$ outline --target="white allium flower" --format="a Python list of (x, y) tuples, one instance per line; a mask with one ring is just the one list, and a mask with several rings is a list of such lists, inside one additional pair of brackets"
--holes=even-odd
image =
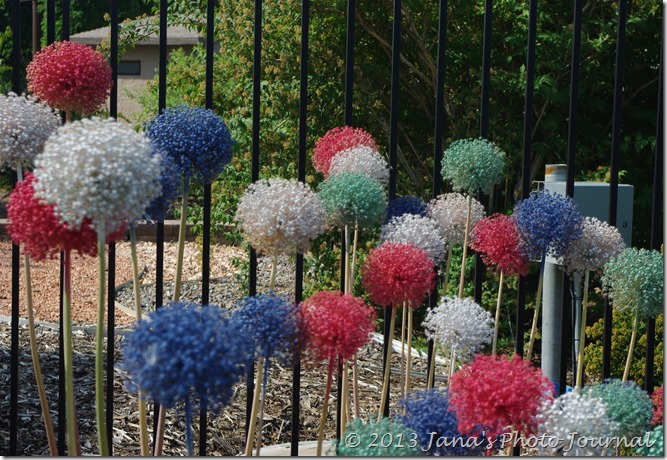
[(128, 124), (95, 117), (81, 120), (62, 126), (45, 144), (44, 152), (36, 158), (36, 195), (49, 203), (55, 204), (55, 214), (64, 222), (75, 228), (79, 227), (84, 218), (89, 217), (98, 231), (104, 222), (103, 231), (108, 233), (117, 229), (123, 221), (140, 219), (148, 205), (161, 194), (160, 175), (160, 156), (154, 154), (152, 145), (147, 137), (134, 131)]
[(235, 218), (244, 237), (258, 252), (271, 255), (303, 253), (308, 251), (312, 240), (325, 230), (325, 212), (319, 198), (311, 188), (302, 182), (278, 178), (260, 180), (250, 185), (241, 198), (238, 204)]
[(576, 271), (582, 272), (586, 270), (595, 271), (602, 269), (607, 262), (613, 257), (618, 256), (625, 248), (625, 244), (619, 231), (613, 226), (594, 217), (586, 217), (584, 221), (582, 235), (570, 244), (568, 250), (563, 257), (563, 264), (570, 273)]
[(332, 159), (329, 171), (329, 175), (347, 171), (357, 172), (363, 174), (371, 179), (375, 180), (384, 186), (387, 186), (389, 181), (389, 167), (386, 161), (376, 150), (371, 147), (363, 145), (359, 145), (342, 151), (336, 154)]
[(411, 243), (426, 251), (436, 264), (440, 264), (444, 258), (445, 254), (445, 241), (440, 235), (437, 222), (430, 218), (411, 214), (404, 214), (404, 215), (393, 217), (389, 222), (381, 227), (380, 241), (389, 241)]
[[(427, 204), (428, 211), (427, 215), (438, 223), (441, 234), (447, 244), (451, 245), (464, 243), (468, 204), (468, 197), (459, 193), (448, 193), (440, 195)], [(470, 233), (477, 222), (485, 217), (485, 212), (483, 207), (479, 201), (473, 198), (471, 204), (471, 210), (469, 232)]]
[(472, 358), (476, 352), (491, 342), (494, 334), (494, 322), (489, 313), (471, 299), (467, 298), (463, 299), (454, 297), (445, 296), (435, 308), (428, 310), (427, 315), (422, 324), (426, 332), (427, 337), (435, 340), (449, 350), (455, 349), (456, 354), (461, 360)]
[(542, 406), (537, 416), (539, 426), (538, 431), (540, 436), (545, 435), (545, 441), (541, 446), (541, 454), (553, 455), (557, 453), (567, 456), (591, 456), (614, 455), (613, 443), (604, 444), (604, 441), (611, 439), (618, 427), (617, 423), (611, 420), (607, 414), (607, 404), (598, 398), (582, 393), (577, 388), (572, 391), (564, 394), (552, 401), (545, 401)]
[(45, 143), (48, 138), (61, 124), (59, 118), (48, 105), (40, 103), (33, 97), (19, 96), (13, 93), (5, 95), (0, 94), (0, 164), (6, 163), (15, 170), (19, 165), (23, 168), (31, 167), (37, 154), (42, 152)]

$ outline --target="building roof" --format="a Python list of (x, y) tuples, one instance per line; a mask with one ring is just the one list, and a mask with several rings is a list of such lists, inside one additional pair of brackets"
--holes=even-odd
[[(173, 25), (167, 27), (167, 45), (181, 46), (186, 45), (195, 45), (203, 41), (203, 36), (195, 31), (190, 30), (181, 25)], [(110, 27), (104, 27), (74, 34), (70, 36), (70, 41), (93, 46), (99, 45), (110, 33)], [(136, 45), (159, 45), (159, 35), (151, 32), (148, 36), (136, 43)], [(156, 17), (141, 19), (140, 28), (144, 23), (144, 27), (148, 26), (148, 21), (157, 21)]]

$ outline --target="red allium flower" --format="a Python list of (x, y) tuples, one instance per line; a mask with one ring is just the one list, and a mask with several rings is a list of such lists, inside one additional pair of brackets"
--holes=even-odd
[(405, 302), (409, 302), (414, 308), (422, 304), (428, 294), (435, 286), (435, 271), (433, 259), (429, 257), (427, 252), (413, 244), (388, 241), (369, 252), (362, 269), (362, 284), (368, 293), (372, 302), (379, 306), (385, 307)]
[(479, 221), (474, 227), (472, 231), (470, 247), (481, 254), (484, 262), (488, 267), (494, 267), (508, 274), (518, 273), (523, 276), (527, 274), (530, 260), (520, 251), (520, 235), (516, 223), (512, 217), (500, 214), (495, 214)]
[(651, 422), (652, 426), (663, 425), (664, 401), (664, 386), (662, 385), (654, 391), (651, 396), (651, 399), (653, 403), (653, 416)]
[(101, 54), (87, 45), (65, 41), (52, 43), (37, 53), (27, 67), (28, 90), (34, 95), (56, 109), (84, 114), (94, 113), (107, 99), (112, 85), (112, 69)]
[(351, 148), (359, 146), (368, 146), (377, 152), (378, 146), (372, 135), (360, 128), (354, 128), (350, 126), (344, 127), (337, 127), (330, 130), (323, 136), (317, 140), (314, 149), (314, 153), (312, 159), (313, 165), (317, 171), (323, 173), (325, 177), (328, 177), (332, 158), (338, 153)]
[[(23, 244), (23, 251), (37, 261), (54, 257), (62, 250), (76, 250), (82, 255), (96, 256), (97, 252), (97, 233), (91, 226), (91, 220), (85, 219), (79, 230), (74, 230), (59, 221), (54, 212), (54, 205), (48, 205), (41, 202), (34, 195), (33, 183), (36, 181), (33, 174), (29, 173), (22, 182), (18, 183), (10, 195), (7, 212), (10, 223), (7, 228), (8, 233), (16, 244)], [(121, 228), (107, 237), (107, 242), (113, 241), (122, 237), (125, 231), (125, 225)]]
[(376, 316), (373, 308), (366, 303), (360, 298), (347, 294), (343, 295), (338, 291), (320, 291), (302, 302), (299, 312), (304, 335), (305, 353), (309, 361), (314, 362), (327, 361), (331, 363), (348, 360), (353, 357), (360, 347), (368, 343), (374, 330)]
[(456, 411), (459, 422), (458, 429), (462, 434), (477, 435), (484, 429), (486, 437), (492, 438), (515, 429), (524, 436), (532, 436), (537, 432), (538, 424), (535, 417), (543, 401), (553, 400), (553, 385), (540, 369), (516, 354), (512, 360), (505, 356), (489, 356), (477, 355), (475, 361), (465, 365), (452, 376), (450, 383), (450, 401)]

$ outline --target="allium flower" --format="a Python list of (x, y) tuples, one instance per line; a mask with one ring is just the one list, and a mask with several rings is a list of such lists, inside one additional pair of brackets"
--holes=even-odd
[(395, 306), (407, 301), (414, 307), (421, 305), (430, 291), (435, 287), (435, 275), (434, 262), (425, 251), (413, 244), (388, 241), (370, 251), (362, 267), (362, 285), (369, 295), (371, 301), (380, 307)]
[(563, 265), (570, 274), (575, 271), (584, 272), (585, 270), (594, 271), (602, 269), (607, 262), (613, 257), (617, 257), (625, 248), (625, 244), (619, 231), (614, 227), (594, 217), (586, 217), (583, 223), (582, 233), (580, 237), (572, 242), (563, 257)]
[(458, 429), (462, 434), (477, 435), (484, 429), (486, 438), (493, 438), (500, 434), (515, 430), (526, 436), (534, 435), (537, 430), (536, 415), (543, 401), (553, 399), (553, 385), (545, 375), (529, 361), (525, 361), (516, 354), (512, 360), (503, 355), (487, 356), (478, 355), (472, 363), (466, 365), (452, 376), (449, 387), (451, 404), (455, 408), (459, 422)]
[(542, 450), (541, 454), (552, 455), (560, 453), (565, 456), (592, 456), (613, 455), (613, 447), (604, 443), (577, 443), (578, 438), (590, 438), (598, 440), (603, 440), (611, 438), (618, 428), (617, 424), (607, 416), (607, 404), (601, 400), (586, 394), (582, 394), (577, 387), (574, 391), (565, 393), (553, 401), (545, 401), (540, 409), (537, 418), (539, 425), (539, 436), (545, 435), (547, 439), (554, 439), (556, 442), (542, 443)]
[(155, 222), (164, 220), (170, 208), (181, 190), (181, 182), (182, 176), (180, 170), (170, 157), (161, 154), (160, 159), (160, 180), (162, 192), (145, 210), (144, 217), (147, 221), (151, 221)]
[[(394, 415), (393, 420), (400, 423), (416, 432), (420, 448), (426, 455), (437, 456), (468, 456), (481, 454), (481, 444), (473, 438), (468, 438), (460, 433), (457, 428), (458, 422), (455, 411), (451, 407), (447, 389), (433, 389), (427, 390), (421, 390), (410, 393), (403, 399), (399, 400), (398, 407)], [(450, 442), (438, 444), (436, 440), (445, 438)], [(482, 439), (481, 443), (485, 444)]]
[(479, 191), (490, 193), (494, 185), (500, 182), (504, 174), (505, 160), (505, 153), (494, 144), (487, 140), (480, 138), (478, 139), (463, 139), (455, 141), (445, 150), (442, 161), (442, 178), (451, 181), (453, 189), (457, 191), (464, 191), (470, 194), (475, 194)]
[(406, 214), (410, 214), (422, 216), (427, 216), (427, 206), (421, 199), (415, 196), (401, 196), (389, 200), (386, 210), (385, 219), (385, 223), (389, 222), (393, 217), (397, 217)]
[(494, 322), (489, 313), (471, 299), (467, 298), (459, 298), (446, 296), (442, 298), (438, 306), (429, 310), (422, 324), (428, 338), (434, 339), (448, 350), (456, 349), (456, 356), (467, 360), (493, 340), (494, 331), (493, 326)]
[(15, 170), (19, 165), (23, 168), (32, 167), (35, 156), (41, 152), (47, 139), (61, 124), (59, 119), (49, 106), (39, 103), (32, 97), (19, 96), (13, 93), (6, 95), (0, 94), (0, 164), (5, 163)]
[[(468, 204), (467, 197), (458, 193), (448, 193), (439, 195), (428, 204), (428, 216), (438, 223), (442, 236), (448, 245), (459, 245), (463, 244), (465, 240), (465, 236)], [(485, 217), (485, 212), (483, 207), (480, 202), (473, 198), (471, 204), (470, 229), (474, 227), (478, 221)]]
[(210, 109), (182, 105), (173, 108), (169, 108), (163, 111), (147, 124), (146, 133), (159, 151), (172, 158), (174, 162), (180, 169), (184, 177), (187, 181), (193, 174), (205, 183), (212, 183), (231, 160), (234, 141), (223, 119), (218, 116)]
[(617, 379), (611, 379), (602, 383), (594, 384), (583, 389), (589, 396), (598, 398), (607, 404), (607, 413), (610, 419), (617, 423), (616, 436), (629, 438), (643, 435), (645, 431), (649, 429), (652, 415), (652, 403), (650, 397), (633, 381), (623, 382)]
[(572, 198), (543, 190), (531, 192), (529, 197), (517, 203), (514, 210), (514, 218), (518, 226), (522, 240), (523, 250), (531, 260), (539, 261), (546, 254), (557, 258), (566, 253), (570, 244), (581, 236), (583, 225), (583, 218), (576, 209)]
[(377, 144), (373, 137), (367, 132), (360, 128), (354, 128), (349, 125), (344, 127), (337, 127), (330, 130), (323, 136), (316, 141), (312, 160), (314, 168), (326, 177), (329, 175), (329, 171), (332, 159), (338, 153), (351, 148), (359, 146), (367, 146), (376, 151), (378, 150)]
[(642, 439), (642, 445), (636, 449), (636, 453), (641, 456), (649, 456), (664, 457), (664, 427), (661, 425), (656, 427), (651, 431), (647, 432)]
[(357, 222), (360, 228), (371, 228), (381, 219), (385, 212), (387, 201), (384, 189), (380, 184), (373, 180), (369, 179), (361, 173), (349, 172), (343, 172), (331, 176), (320, 184), (320, 190), (318, 195), (322, 202), (326, 213), (334, 224), (338, 226), (350, 225), (354, 226)]
[(660, 252), (653, 250), (627, 248), (616, 257), (612, 258), (605, 266), (601, 282), (608, 290), (609, 297), (613, 302), (613, 306), (620, 312), (631, 311), (645, 318), (659, 315), (663, 310), (663, 290), (664, 286), (663, 273), (663, 257)]
[(416, 433), (399, 422), (384, 418), (377, 422), (364, 423), (360, 418), (355, 418), (347, 424), (345, 433), (355, 433), (358, 437), (353, 438), (359, 441), (359, 445), (352, 445), (344, 440), (339, 440), (336, 451), (336, 456), (364, 456), (368, 457), (375, 456), (387, 457), (406, 456), (416, 456), (424, 454), (414, 442)]
[(112, 86), (112, 70), (102, 54), (87, 45), (65, 41), (53, 43), (41, 49), (34, 57), (27, 67), (28, 90), (37, 97), (56, 109), (86, 115), (94, 112), (105, 103)]
[(258, 252), (268, 254), (286, 254), (303, 253), (308, 251), (312, 240), (326, 229), (324, 208), (317, 195), (305, 184), (297, 181), (277, 178), (267, 180), (260, 180), (250, 185), (239, 201), (235, 218), (244, 237)]
[(223, 309), (213, 305), (203, 306), (174, 302), (157, 310), (138, 322), (132, 331), (125, 338), (121, 348), (123, 355), (121, 367), (129, 376), (128, 387), (133, 391), (141, 390), (146, 397), (170, 408), (180, 401), (190, 401), (197, 397), (214, 413), (227, 404), (234, 393), (233, 386), (244, 374), (246, 366), (252, 358), (252, 344), (246, 335), (239, 333), (241, 324), (235, 319), (226, 317)]
[(652, 425), (663, 425), (664, 415), (664, 400), (663, 402), (664, 394), (664, 386), (662, 385), (654, 391), (651, 395), (651, 399), (653, 404), (653, 416), (651, 422)]
[[(7, 211), (9, 222), (7, 232), (16, 244), (23, 244), (22, 250), (32, 258), (37, 261), (55, 257), (62, 251), (70, 251), (75, 250), (82, 255), (95, 256), (97, 252), (97, 234), (91, 226), (91, 220), (86, 218), (78, 229), (74, 229), (60, 222), (54, 213), (54, 206), (45, 204), (35, 197), (35, 193), (33, 185), (35, 181), (34, 175), (30, 173), (25, 176), (24, 180), (16, 185), (10, 196)], [(107, 243), (122, 238), (125, 228), (123, 227), (118, 231), (107, 236)]]
[(240, 329), (236, 332), (253, 340), (256, 358), (273, 359), (286, 366), (292, 363), (299, 342), (300, 332), (300, 326), (298, 321), (296, 304), (283, 296), (271, 292), (267, 294), (261, 294), (249, 297), (244, 297), (239, 303), (239, 308), (234, 314), (240, 322)]
[(472, 231), (470, 247), (481, 254), (483, 260), (487, 267), (493, 267), (508, 274), (519, 274), (524, 276), (528, 273), (529, 261), (521, 251), (519, 231), (515, 221), (512, 217), (499, 214), (495, 214), (477, 222)]
[(373, 148), (363, 145), (359, 145), (338, 153), (332, 158), (329, 170), (329, 175), (340, 173), (345, 171), (358, 172), (377, 182), (386, 187), (389, 181), (389, 167), (385, 159)]
[(304, 347), (307, 360), (314, 363), (323, 361), (332, 362), (341, 362), (351, 359), (360, 348), (370, 341), (371, 335), (375, 328), (375, 322), (376, 316), (374, 310), (360, 298), (347, 294), (343, 295), (338, 291), (319, 291), (301, 303), (300, 318), (304, 336)]
[(77, 229), (85, 218), (90, 218), (97, 231), (104, 222), (106, 233), (117, 229), (124, 220), (132, 221), (141, 217), (149, 203), (161, 193), (159, 156), (153, 154), (153, 148), (146, 137), (136, 132), (128, 125), (109, 119), (92, 118), (73, 122), (61, 127), (47, 142), (43, 153), (36, 159), (35, 184), (36, 196), (45, 199), (47, 203), (54, 203), (57, 217)]
[(388, 223), (381, 227), (380, 241), (390, 241), (407, 243), (411, 243), (426, 251), (436, 264), (440, 264), (445, 256), (445, 242), (440, 234), (437, 222), (430, 218), (408, 214), (399, 217), (395, 217)]

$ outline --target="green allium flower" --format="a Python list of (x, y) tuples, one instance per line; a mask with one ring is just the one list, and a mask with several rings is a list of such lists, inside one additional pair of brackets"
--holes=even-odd
[(380, 456), (385, 457), (408, 456), (416, 456), (424, 454), (419, 446), (417, 433), (398, 422), (394, 422), (386, 418), (374, 423), (364, 423), (357, 417), (347, 424), (343, 439), (338, 441), (336, 455), (341, 456)]
[(445, 150), (442, 162), (442, 175), (445, 180), (449, 179), (455, 191), (464, 191), (470, 194), (476, 194), (479, 190), (488, 193), (492, 190), (493, 186), (501, 181), (504, 173), (506, 155), (499, 147), (487, 140), (480, 138), (478, 139), (463, 139), (455, 141)]

